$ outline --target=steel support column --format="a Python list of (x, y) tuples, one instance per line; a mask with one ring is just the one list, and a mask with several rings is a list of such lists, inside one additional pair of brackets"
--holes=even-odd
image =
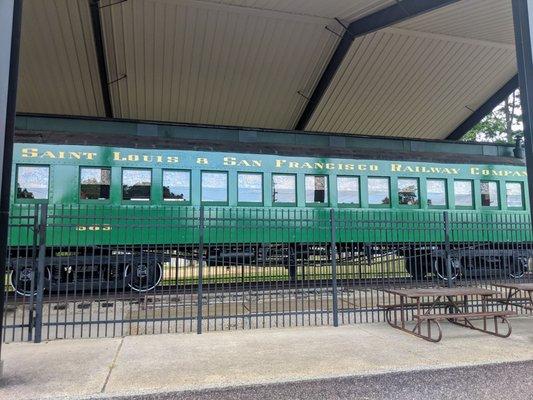
[[(0, 176), (1, 193), (0, 198), (0, 358), (2, 350), (4, 310), (6, 266), (5, 261), (7, 257), (7, 242), (9, 215), (9, 207), (12, 161), (13, 143), (15, 120), (19, 53), (22, 5), (22, 0), (0, 0), (0, 155), (2, 159), (0, 164), (2, 169)], [(0, 378), (2, 375), (2, 361), (0, 361)]]
[(513, 0), (512, 2), (516, 47), (517, 61), (524, 131), (526, 161), (528, 176), (529, 199), (530, 210), (533, 214), (533, 111), (533, 53), (531, 37), (533, 30), (533, 0)]

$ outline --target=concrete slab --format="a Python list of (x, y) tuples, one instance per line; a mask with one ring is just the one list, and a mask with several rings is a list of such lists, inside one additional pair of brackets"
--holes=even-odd
[(45, 342), (40, 344), (26, 343), (12, 343), (3, 346), (4, 374), (0, 387), (0, 399), (18, 399), (57, 398), (61, 396), (81, 396), (100, 393), (108, 377), (111, 366), (123, 339), (92, 339)]
[(533, 318), (513, 318), (513, 334), (510, 338), (502, 339), (444, 323), (444, 337), (441, 343), (432, 344), (391, 328), (385, 324), (365, 324), (345, 326), (220, 332), (197, 335), (175, 335), (135, 336), (117, 339), (55, 341), (41, 344), (9, 344), (4, 346), (5, 378), (0, 388), (0, 399), (79, 398), (116, 396), (132, 394), (169, 392), (244, 385), (252, 385), (349, 376), (362, 376), (382, 373), (533, 360)]
[(111, 400), (262, 400), (266, 399), (289, 400), (359, 400), (363, 399), (382, 400), (425, 400), (429, 399), (450, 400), (495, 399), (530, 400), (533, 390), (533, 370), (533, 361), (504, 363), (441, 369), (396, 372), (384, 374), (275, 383), (271, 384), (230, 387), (203, 390), (159, 393), (152, 394), (115, 397)]

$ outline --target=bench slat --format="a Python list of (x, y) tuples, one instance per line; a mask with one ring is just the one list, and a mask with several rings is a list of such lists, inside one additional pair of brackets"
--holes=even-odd
[(429, 319), (434, 320), (438, 320), (458, 318), (472, 318), (495, 317), (502, 317), (507, 316), (516, 315), (516, 312), (512, 311), (496, 311), (492, 312), (477, 312), (467, 313), (445, 314), (439, 314), (417, 315), (412, 316), (416, 319), (429, 320)]

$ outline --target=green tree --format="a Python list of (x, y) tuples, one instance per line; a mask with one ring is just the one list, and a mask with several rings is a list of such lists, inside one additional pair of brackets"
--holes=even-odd
[(468, 132), (462, 139), (465, 141), (486, 141), (500, 143), (514, 143), (516, 135), (523, 134), (522, 117), (519, 92), (517, 89), (501, 103), (488, 115), (484, 118)]

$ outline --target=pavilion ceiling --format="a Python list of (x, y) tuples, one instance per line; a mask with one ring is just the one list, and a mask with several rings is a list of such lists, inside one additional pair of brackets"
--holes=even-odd
[[(103, 0), (99, 12), (110, 105), (115, 118), (282, 129), (294, 129), (315, 87), (338, 44), (345, 29), (335, 18), (347, 24), (395, 4), (395, 0), (129, 0)], [(513, 28), (510, 0), (462, 0), (355, 39), (304, 130), (313, 131), (441, 139), (445, 137), (516, 74)], [(18, 104), (18, 112), (104, 117), (106, 112), (88, 0), (24, 1)]]

